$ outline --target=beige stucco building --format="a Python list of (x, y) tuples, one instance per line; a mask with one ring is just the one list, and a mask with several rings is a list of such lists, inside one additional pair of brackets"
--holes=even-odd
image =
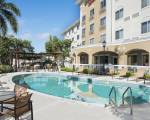
[[(146, 0), (91, 0), (85, 5), (84, 3), (80, 3), (80, 24), (81, 34), (82, 46), (77, 47), (72, 50), (71, 54), (74, 59), (74, 64), (109, 64), (118, 65), (116, 64), (123, 65), (130, 65), (149, 66), (150, 64), (150, 7), (150, 0), (144, 1)], [(105, 50), (103, 44), (104, 41), (106, 41), (106, 45)]]

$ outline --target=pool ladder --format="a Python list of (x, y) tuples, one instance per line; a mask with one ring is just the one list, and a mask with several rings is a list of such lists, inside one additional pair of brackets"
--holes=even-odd
[[(124, 92), (122, 95), (122, 105), (124, 105), (125, 101), (125, 95), (129, 90), (130, 96), (129, 104), (128, 102), (127, 102), (130, 108), (130, 115), (133, 115), (133, 101), (132, 97), (133, 99), (132, 91), (131, 87), (128, 87)], [(112, 87), (109, 94), (109, 104), (113, 104), (115, 107), (115, 111), (117, 111), (117, 92), (115, 87)], [(114, 96), (114, 100), (113, 101), (112, 94), (113, 92), (114, 94), (113, 98)]]

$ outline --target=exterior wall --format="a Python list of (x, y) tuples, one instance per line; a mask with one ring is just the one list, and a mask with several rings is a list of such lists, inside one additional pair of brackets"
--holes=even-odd
[[(72, 49), (77, 47), (81, 46), (82, 41), (81, 38), (81, 29), (80, 22), (76, 21), (79, 23), (76, 23), (66, 31), (65, 32), (64, 34), (63, 32), (64, 38), (64, 39), (68, 39), (72, 40), (72, 44), (71, 47)], [(79, 36), (79, 39), (76, 37)]]
[[(150, 47), (147, 45), (150, 45), (150, 39), (149, 41), (139, 42), (124, 44), (109, 44), (106, 49), (106, 52), (109, 51), (113, 52), (118, 54), (119, 64), (122, 65), (127, 65), (127, 52), (131, 51), (129, 50), (138, 49), (144, 50), (148, 52), (149, 52), (149, 56), (150, 54)], [(97, 45), (92, 45), (94, 46), (83, 47), (79, 49), (75, 49), (74, 52), (75, 55), (76, 53), (77, 59), (76, 57), (77, 61), (76, 60), (77, 64), (80, 64), (80, 58), (79, 54), (83, 52), (87, 53), (89, 56), (89, 64), (94, 64), (94, 60), (93, 55), (98, 52), (103, 51), (103, 48)], [(145, 46), (144, 48), (142, 47)]]
[[(147, 51), (149, 54), (149, 65), (150, 63), (150, 32), (143, 34), (141, 32), (141, 23), (150, 20), (150, 6), (144, 7), (146, 8), (141, 8), (141, 0), (106, 0), (106, 8), (101, 9), (101, 4), (100, 4), (102, 0), (94, 0), (94, 1), (91, 5), (87, 5), (81, 4), (80, 7), (80, 28), (77, 32), (69, 34), (72, 29), (68, 29), (70, 30), (64, 35), (65, 39), (70, 39), (75, 38), (73, 43), (72, 46), (76, 46), (72, 50), (71, 54), (74, 59), (74, 64), (80, 64), (80, 58), (79, 54), (84, 52), (88, 54), (89, 62), (89, 64), (94, 64), (94, 59), (93, 55), (96, 53), (104, 50), (100, 41), (100, 37), (102, 34), (106, 34), (106, 43), (107, 41), (106, 52), (110, 51), (118, 54), (118, 64), (123, 65), (127, 65), (127, 55), (126, 53), (131, 50), (138, 49)], [(116, 40), (115, 36), (115, 32), (120, 29), (124, 30), (122, 39)], [(120, 9), (123, 8), (123, 16), (121, 19), (117, 20), (115, 18), (115, 12)], [(100, 19), (106, 16), (106, 27), (101, 27), (100, 23)], [(93, 24), (94, 22), (94, 32), (90, 34), (90, 25)], [(90, 17), (90, 12), (94, 7), (94, 15), (92, 19)], [(80, 41), (76, 40), (77, 33), (78, 34), (80, 34)], [(83, 38), (82, 35), (82, 29), (85, 29), (85, 35)], [(89, 40), (93, 38), (94, 38), (94, 42), (91, 44)], [(82, 21), (83, 16), (86, 16), (85, 22)], [(72, 28), (75, 29), (77, 28)]]
[[(80, 14), (81, 28), (84, 29), (84, 28), (86, 29), (85, 33), (85, 37), (82, 37), (82, 41), (85, 41), (85, 45), (90, 45), (90, 39), (94, 38), (94, 44), (96, 44), (100, 43), (100, 35), (104, 33), (106, 33), (106, 29), (104, 28), (105, 29), (100, 29), (100, 19), (105, 16), (106, 16), (106, 13), (104, 9), (103, 13), (100, 6), (100, 0), (95, 0), (90, 6), (88, 5), (85, 6), (83, 3), (80, 7)], [(90, 34), (90, 24), (93, 24), (94, 22), (94, 33), (92, 34)], [(90, 20), (90, 9), (91, 11), (94, 7), (94, 16), (92, 20)], [(83, 16), (86, 16), (85, 24), (83, 24), (82, 19)]]

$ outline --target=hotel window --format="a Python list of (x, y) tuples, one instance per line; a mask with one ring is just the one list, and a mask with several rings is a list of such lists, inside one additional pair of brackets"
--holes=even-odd
[(142, 2), (141, 7), (141, 8), (148, 7), (146, 6), (150, 6), (150, 0), (141, 0), (141, 4)]
[(77, 34), (77, 40), (81, 39), (80, 38), (79, 34), (78, 36)]
[(117, 11), (116, 10), (115, 16), (116, 21), (117, 20), (123, 17), (123, 10), (124, 12), (123, 8), (121, 9)]
[(85, 41), (82, 41), (82, 45), (85, 45)]
[(150, 32), (150, 21), (145, 21), (147, 22), (143, 22), (141, 25), (141, 32), (142, 34)]
[(101, 8), (105, 8), (106, 6), (106, 0), (102, 0), (101, 3)]
[(90, 10), (90, 20), (92, 20), (94, 16), (94, 9)]
[(90, 34), (93, 34), (94, 32), (94, 24), (91, 24), (90, 27)]
[(86, 16), (83, 16), (82, 19), (82, 24), (85, 24)]
[(79, 30), (79, 25), (77, 25), (77, 30)]
[(102, 34), (100, 37), (100, 43), (103, 43), (101, 42), (106, 41), (106, 34)]
[(82, 37), (85, 37), (85, 29), (86, 28), (82, 29)]
[(90, 40), (90, 44), (94, 44), (94, 38), (93, 38), (91, 39)]
[(103, 27), (107, 26), (106, 25), (106, 17), (104, 17), (100, 19), (100, 25)]
[(115, 36), (116, 40), (124, 38), (123, 37), (123, 29), (119, 30), (115, 32)]

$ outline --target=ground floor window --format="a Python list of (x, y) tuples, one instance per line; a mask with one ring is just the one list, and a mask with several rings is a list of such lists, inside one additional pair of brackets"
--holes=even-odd
[(80, 55), (80, 64), (88, 64), (88, 55), (87, 54), (84, 54)]

